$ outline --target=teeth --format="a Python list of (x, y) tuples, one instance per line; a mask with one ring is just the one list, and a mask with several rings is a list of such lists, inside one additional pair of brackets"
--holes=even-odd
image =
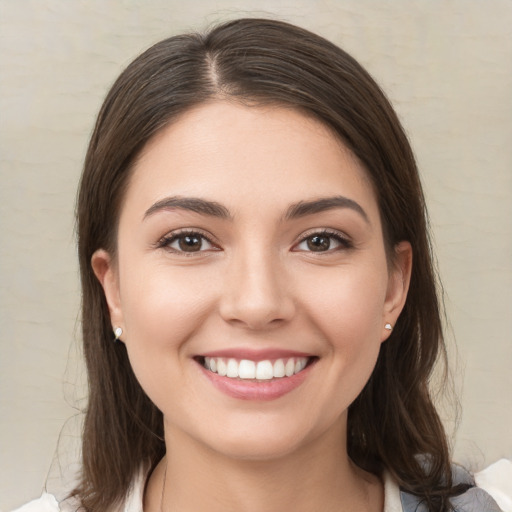
[(303, 360), (297, 359), (295, 365), (295, 373), (299, 373), (302, 369), (303, 370), (306, 364)]
[(273, 378), (273, 366), (271, 362), (267, 360), (257, 362), (256, 369), (256, 378), (259, 380), (269, 380)]
[(217, 362), (217, 373), (221, 376), (226, 376), (227, 372), (227, 366), (223, 359), (219, 359)]
[(285, 376), (285, 365), (283, 359), (278, 359), (280, 360), (275, 361), (273, 368), (273, 373), (275, 378), (281, 378)]
[(239, 361), (233, 358), (225, 359), (226, 358), (204, 357), (204, 364), (205, 368), (221, 376), (225, 376), (229, 378), (251, 379), (262, 380), (270, 380), (274, 378), (278, 378), (289, 377), (302, 371), (306, 366), (308, 361), (308, 357), (298, 357), (282, 359), (278, 359), (274, 361), (266, 360), (257, 362), (245, 359)]
[(226, 376), (232, 378), (237, 378), (239, 375), (239, 366), (236, 360), (234, 359), (229, 359), (228, 362), (227, 367), (227, 371)]
[(256, 378), (256, 366), (255, 362), (248, 360), (241, 360), (239, 366), (239, 377), (242, 379), (252, 379)]
[(294, 374), (295, 368), (295, 364), (294, 359), (289, 359), (286, 364), (285, 367), (285, 375), (288, 377), (292, 376)]

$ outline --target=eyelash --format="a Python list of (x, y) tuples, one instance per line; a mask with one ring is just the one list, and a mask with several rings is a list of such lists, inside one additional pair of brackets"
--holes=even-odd
[[(349, 249), (353, 248), (353, 244), (348, 238), (333, 230), (323, 229), (324, 230), (310, 232), (302, 236), (299, 242), (291, 250), (315, 253), (331, 253), (338, 250), (345, 249)], [(189, 257), (195, 254), (205, 252), (212, 249), (200, 249), (196, 251), (191, 251), (179, 250), (171, 247), (172, 244), (184, 237), (194, 237), (206, 242), (214, 248), (213, 250), (220, 250), (216, 244), (212, 241), (210, 237), (199, 231), (195, 230), (182, 230), (184, 231), (173, 232), (162, 237), (157, 244), (157, 248), (162, 248)], [(314, 237), (326, 238), (335, 240), (341, 246), (333, 249), (329, 247), (325, 250), (318, 251), (297, 249), (299, 245)]]
[(189, 251), (179, 250), (171, 247), (172, 244), (181, 239), (188, 236), (200, 239), (203, 243), (206, 242), (214, 248), (213, 250), (219, 250), (217, 245), (211, 240), (211, 238), (200, 231), (196, 230), (184, 230), (170, 233), (161, 238), (156, 245), (159, 249), (161, 248), (166, 249), (172, 252), (189, 257), (191, 257), (197, 254), (206, 252), (206, 250), (202, 249), (195, 251)]
[(310, 232), (302, 236), (299, 242), (295, 246), (295, 248), (301, 244), (314, 237), (323, 237), (335, 240), (341, 246), (333, 249), (329, 248), (324, 251), (303, 251), (306, 252), (331, 253), (339, 250), (348, 249), (352, 249), (354, 246), (352, 242), (338, 231), (326, 229), (322, 229), (324, 230)]

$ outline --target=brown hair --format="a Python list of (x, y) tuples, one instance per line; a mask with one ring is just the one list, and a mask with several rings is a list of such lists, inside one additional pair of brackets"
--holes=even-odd
[(360, 468), (378, 474), (387, 468), (403, 488), (425, 498), (430, 510), (445, 510), (451, 490), (451, 474), (446, 436), (430, 396), (428, 384), (436, 359), (444, 353), (438, 296), (428, 235), (427, 215), (415, 161), (408, 140), (391, 105), (369, 74), (349, 54), (315, 34), (282, 22), (257, 19), (241, 19), (218, 26), (205, 34), (180, 35), (157, 43), (132, 62), (111, 88), (99, 113), (85, 161), (78, 199), (78, 243), (83, 294), (82, 311), (83, 342), (89, 379), (89, 397), (83, 436), (83, 477), (75, 493), (86, 511), (106, 511), (123, 499), (137, 470), (155, 465), (165, 452), (162, 415), (147, 397), (132, 372), (123, 343), (114, 344), (110, 319), (103, 291), (91, 268), (91, 255), (100, 247), (115, 255), (117, 223), (132, 164), (145, 144), (164, 126), (195, 105), (219, 97), (259, 104), (278, 104), (305, 111), (330, 127), (363, 163), (375, 189), (391, 264), (394, 245), (408, 239), (413, 249), (412, 279), (406, 305), (388, 341), (382, 345), (376, 368), (364, 389), (348, 411), (348, 454)]

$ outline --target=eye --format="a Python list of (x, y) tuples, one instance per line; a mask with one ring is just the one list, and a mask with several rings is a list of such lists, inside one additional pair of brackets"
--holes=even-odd
[(303, 238), (293, 249), (298, 251), (317, 252), (319, 253), (326, 252), (347, 248), (351, 248), (352, 246), (351, 242), (340, 234), (336, 232), (324, 231), (310, 234)]
[(200, 233), (191, 231), (186, 232), (172, 233), (162, 238), (158, 245), (158, 247), (169, 249), (178, 253), (195, 253), (218, 249), (206, 236)]

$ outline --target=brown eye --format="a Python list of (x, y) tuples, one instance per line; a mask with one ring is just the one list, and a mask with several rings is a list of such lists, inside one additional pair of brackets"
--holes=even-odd
[(188, 252), (196, 252), (201, 250), (203, 243), (202, 237), (195, 235), (184, 235), (178, 238), (178, 246), (181, 251)]
[(188, 254), (214, 250), (218, 250), (218, 248), (205, 236), (200, 233), (192, 232), (183, 232), (170, 235), (165, 237), (159, 242), (158, 247), (167, 249), (175, 253), (188, 253)]
[(294, 246), (293, 250), (296, 251), (312, 252), (317, 253), (329, 253), (340, 250), (353, 248), (353, 246), (349, 239), (337, 232), (321, 231), (310, 235), (303, 238), (301, 242)]
[(318, 252), (325, 251), (329, 250), (331, 245), (331, 241), (330, 237), (322, 235), (313, 235), (315, 236), (308, 237), (306, 241), (308, 249), (311, 251)]

